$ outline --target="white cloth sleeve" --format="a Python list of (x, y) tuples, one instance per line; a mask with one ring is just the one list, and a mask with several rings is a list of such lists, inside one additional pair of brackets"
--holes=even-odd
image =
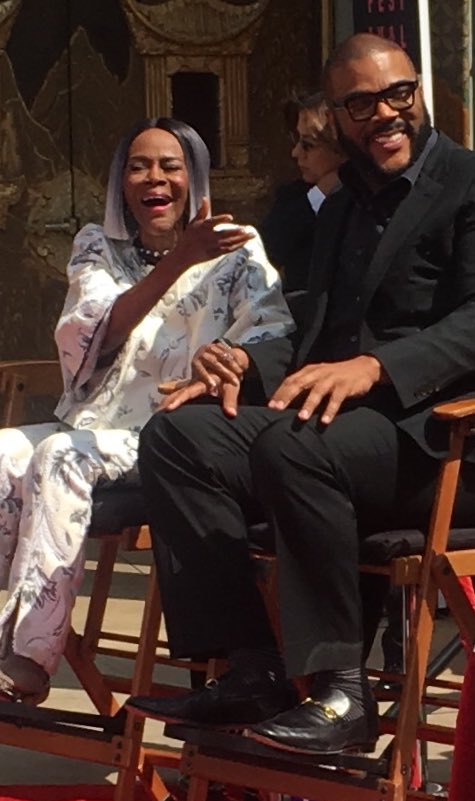
[(115, 278), (111, 251), (101, 227), (96, 225), (87, 225), (75, 237), (71, 258), (67, 270), (69, 286), (63, 310), (57, 325), (55, 335), (66, 391), (75, 390), (87, 383), (95, 371), (112, 308), (117, 297), (129, 288), (126, 284), (120, 285)]
[(268, 260), (261, 238), (255, 229), (247, 226), (245, 230), (252, 231), (255, 235), (236, 255), (237, 264), (234, 273), (234, 281), (229, 294), (229, 309), (232, 322), (225, 334), (226, 338), (237, 343), (255, 343), (278, 337), (283, 337), (295, 330), (295, 325), (283, 295), (279, 274)]

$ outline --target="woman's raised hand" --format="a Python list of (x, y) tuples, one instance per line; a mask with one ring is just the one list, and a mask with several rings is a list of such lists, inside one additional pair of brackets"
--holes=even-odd
[(175, 255), (179, 255), (181, 261), (188, 266), (215, 258), (239, 249), (255, 235), (247, 231), (242, 227), (232, 223), (233, 217), (229, 214), (216, 215), (208, 218), (209, 208), (209, 199), (204, 197), (201, 205), (194, 219), (187, 225), (174, 250)]

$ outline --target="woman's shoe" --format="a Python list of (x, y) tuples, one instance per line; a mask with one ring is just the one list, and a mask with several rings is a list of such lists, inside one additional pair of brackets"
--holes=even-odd
[(50, 687), (50, 677), (43, 668), (31, 659), (15, 654), (11, 651), (0, 659), (0, 700), (17, 701), (32, 705), (38, 705), (48, 698)]

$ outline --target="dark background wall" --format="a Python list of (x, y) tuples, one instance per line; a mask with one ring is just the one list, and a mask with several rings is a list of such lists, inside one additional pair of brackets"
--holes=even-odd
[[(65, 270), (75, 230), (90, 220), (101, 220), (110, 155), (122, 133), (145, 114), (144, 64), (136, 51), (120, 0), (22, 0), (12, 26), (0, 15), (0, 280), (0, 359), (55, 356), (52, 332), (64, 298)], [(250, 172), (263, 180), (260, 191), (220, 199), (218, 206), (230, 208), (241, 220), (257, 222), (270, 204), (275, 185), (295, 174), (289, 152), (289, 141), (283, 124), (282, 105), (292, 88), (315, 86), (320, 68), (320, 3), (310, 0), (291, 3), (286, 0), (270, 0), (254, 51), (249, 60)]]

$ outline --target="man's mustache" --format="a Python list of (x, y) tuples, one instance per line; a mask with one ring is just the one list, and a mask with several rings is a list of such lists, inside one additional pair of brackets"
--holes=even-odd
[(411, 137), (414, 132), (413, 128), (407, 121), (401, 120), (392, 120), (394, 121), (384, 122), (375, 125), (370, 135), (371, 137), (377, 135), (391, 133), (404, 133)]

